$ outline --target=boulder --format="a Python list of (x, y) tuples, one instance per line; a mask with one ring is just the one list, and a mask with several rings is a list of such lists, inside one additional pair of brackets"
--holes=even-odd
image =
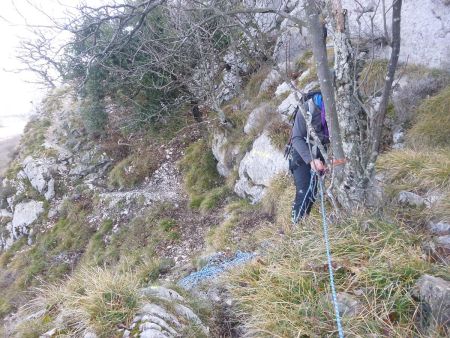
[(398, 203), (401, 205), (418, 208), (426, 206), (425, 205), (425, 199), (422, 197), (414, 193), (407, 191), (401, 191), (398, 196)]
[(421, 305), (418, 320), (418, 327), (425, 333), (429, 332), (436, 328), (437, 326), (443, 328), (448, 332), (450, 325), (450, 282), (440, 278), (429, 275), (424, 275), (416, 283), (412, 291), (412, 295), (420, 301), (421, 301)]
[(280, 173), (288, 171), (288, 163), (282, 152), (274, 147), (266, 131), (255, 140), (251, 151), (246, 154), (240, 163), (239, 168), (239, 179), (236, 184), (234, 189), (237, 194), (242, 197), (249, 197), (252, 201), (254, 203), (258, 202), (263, 196), (265, 188), (268, 187), (273, 177)]

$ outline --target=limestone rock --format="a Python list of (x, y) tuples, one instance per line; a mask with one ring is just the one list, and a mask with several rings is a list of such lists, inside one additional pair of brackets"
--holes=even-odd
[(240, 164), (239, 169), (239, 179), (235, 186), (235, 192), (242, 197), (250, 197), (252, 202), (256, 203), (262, 198), (265, 188), (268, 187), (273, 177), (280, 173), (288, 171), (288, 163), (282, 152), (273, 146), (267, 132), (262, 132), (264, 133), (254, 141), (252, 150), (245, 155)]
[(291, 93), (278, 107), (277, 110), (280, 114), (286, 117), (288, 117), (292, 115), (295, 109), (298, 105), (299, 103), (296, 97), (295, 93)]
[[(123, 334), (123, 338), (134, 337), (144, 337), (163, 338), (180, 337), (180, 332), (186, 329), (187, 325), (192, 325), (201, 330), (207, 336), (210, 330), (205, 326), (197, 315), (188, 307), (184, 305), (184, 298), (173, 290), (160, 286), (153, 286), (140, 290), (141, 296), (153, 299), (154, 303), (145, 304), (134, 318), (129, 330), (125, 330)], [(163, 300), (159, 305), (157, 299)], [(138, 327), (138, 332), (135, 331)]]
[(213, 132), (212, 147), (212, 152), (217, 161), (217, 169), (220, 175), (227, 177), (231, 172), (233, 168), (234, 159), (239, 153), (239, 148), (236, 146), (230, 146), (225, 131), (218, 129)]
[[(428, 67), (449, 67), (447, 62), (449, 54), (448, 41), (450, 33), (450, 6), (446, 5), (446, 1), (432, 0), (424, 0), (420, 1), (405, 1), (402, 6), (401, 31), (402, 35), (400, 53), (400, 62), (407, 62), (410, 64), (422, 64)], [(373, 40), (373, 32), (375, 32), (375, 39), (383, 36), (383, 25), (382, 6), (378, 7), (376, 13), (370, 12), (361, 14), (359, 5), (353, 0), (343, 0), (342, 4), (348, 11), (349, 24), (352, 32), (359, 32), (356, 19), (359, 17), (362, 24), (360, 32), (362, 38), (370, 37)], [(377, 50), (379, 56), (386, 57), (390, 50), (388, 47), (384, 47), (380, 50)], [(392, 23), (391, 13), (389, 13), (387, 18), (388, 30), (390, 32)], [(371, 17), (375, 15), (372, 28)], [(385, 4), (388, 6), (393, 2), (390, 1)]]
[(433, 235), (442, 236), (446, 235), (450, 235), (450, 223), (442, 221), (438, 221), (440, 222), (430, 222), (427, 226), (428, 231)]
[(264, 80), (261, 84), (259, 92), (259, 94), (266, 92), (270, 87), (274, 85), (280, 80), (281, 76), (277, 70), (273, 69), (272, 69)]
[(357, 316), (361, 313), (362, 309), (361, 303), (353, 296), (351, 294), (343, 292), (339, 292), (341, 293), (337, 293), (337, 301), (339, 306), (340, 314), (344, 317), (353, 317)]
[(398, 202), (399, 204), (411, 207), (415, 207), (419, 208), (425, 206), (425, 199), (418, 195), (414, 193), (407, 191), (401, 191), (399, 194), (398, 198)]
[[(48, 201), (53, 198), (55, 193), (54, 188), (54, 179), (52, 179), (53, 165), (50, 160), (42, 159), (35, 159), (29, 156), (23, 161), (23, 174), (29, 181), (33, 188), (37, 190), (40, 194), (45, 196)], [(51, 182), (49, 186), (50, 180)]]
[(44, 211), (43, 202), (37, 201), (22, 202), (15, 206), (12, 222), (12, 231), (13, 238), (17, 239), (18, 238), (25, 234), (28, 234), (28, 228), (31, 224), (35, 222)]
[(161, 286), (151, 286), (140, 290), (140, 293), (145, 296), (152, 296), (160, 298), (164, 300), (171, 301), (175, 301), (180, 302), (184, 301), (184, 298), (175, 291)]
[(423, 275), (417, 282), (411, 293), (422, 302), (421, 306), (421, 310), (419, 314), (419, 327), (425, 332), (434, 328), (435, 325), (444, 327), (446, 330), (450, 330), (450, 282), (440, 278), (429, 275)]
[[(308, 47), (307, 35), (305, 33), (304, 28), (299, 27), (295, 25), (289, 20), (283, 20), (280, 26), (281, 33), (278, 37), (275, 46), (273, 55), (273, 59), (279, 64), (285, 65), (286, 61), (291, 62), (298, 58)], [(302, 9), (301, 7), (297, 7), (297, 8), (293, 10), (291, 14), (298, 17), (303, 16)]]
[(398, 129), (394, 131), (393, 136), (393, 148), (396, 149), (401, 149), (404, 147), (405, 135), (404, 131), (402, 128), (398, 128)]
[(283, 83), (279, 85), (276, 89), (275, 94), (277, 97), (286, 93), (290, 92), (291, 90), (291, 88), (288, 83), (284, 82)]
[(39, 336), (39, 338), (49, 338), (53, 337), (56, 333), (57, 332), (57, 328), (54, 328), (50, 330)]
[(246, 123), (244, 127), (244, 133), (249, 134), (254, 130), (256, 130), (265, 124), (267, 115), (268, 115), (270, 109), (270, 105), (266, 103), (254, 109), (249, 115)]

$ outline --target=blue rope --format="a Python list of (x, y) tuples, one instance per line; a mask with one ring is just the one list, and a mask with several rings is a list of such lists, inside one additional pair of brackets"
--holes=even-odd
[(340, 338), (344, 338), (344, 333), (342, 328), (340, 315), (335, 286), (331, 255), (330, 249), (330, 245), (328, 235), (328, 226), (326, 216), (326, 212), (324, 202), (324, 198), (322, 177), (318, 177), (319, 183), (319, 189), (321, 204), (321, 211), (323, 224), (323, 228), (324, 238), (328, 263), (328, 267), (330, 280), (330, 284), (332, 293), (332, 298), (334, 305), (336, 320), (339, 336)]

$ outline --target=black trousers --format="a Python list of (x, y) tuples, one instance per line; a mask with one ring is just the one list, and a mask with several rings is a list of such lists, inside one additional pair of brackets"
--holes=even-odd
[(310, 213), (312, 207), (314, 202), (317, 189), (318, 180), (317, 175), (311, 172), (311, 165), (304, 162), (301, 159), (298, 163), (291, 171), (293, 175), (296, 189), (295, 197), (294, 202), (292, 208), (292, 222), (297, 223), (299, 219)]

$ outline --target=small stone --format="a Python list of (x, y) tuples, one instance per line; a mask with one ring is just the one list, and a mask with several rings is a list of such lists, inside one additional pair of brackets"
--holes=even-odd
[(184, 298), (175, 291), (161, 286), (153, 286), (151, 287), (145, 288), (140, 290), (140, 293), (144, 296), (152, 296), (160, 298), (165, 300), (172, 301), (183, 302)]
[(132, 333), (128, 330), (125, 330), (123, 334), (123, 338), (129, 338), (131, 334)]
[(166, 338), (171, 337), (165, 334), (160, 331), (152, 329), (148, 330), (146, 330), (142, 332), (141, 331), (140, 338)]
[(442, 221), (436, 223), (432, 222), (427, 225), (427, 227), (428, 231), (433, 235), (442, 236), (446, 235), (450, 235), (450, 223)]
[(418, 317), (419, 325), (420, 329), (424, 332), (433, 331), (434, 326), (439, 326), (448, 330), (450, 327), (450, 282), (440, 278), (429, 275), (423, 275), (417, 282), (412, 291), (412, 294), (422, 302), (421, 306), (421, 310)]
[(340, 312), (340, 313), (344, 318), (344, 316), (349, 317), (354, 317), (358, 315), (361, 311), (362, 309), (361, 304), (355, 297), (348, 293), (342, 292), (341, 292), (337, 294), (337, 300)]
[(57, 332), (57, 328), (54, 328), (50, 330), (39, 336), (39, 338), (49, 338), (53, 337), (56, 333)]
[(417, 207), (417, 208), (426, 206), (425, 205), (425, 199), (418, 195), (414, 193), (407, 191), (401, 191), (399, 194), (398, 198), (398, 202), (399, 204), (411, 207)]

